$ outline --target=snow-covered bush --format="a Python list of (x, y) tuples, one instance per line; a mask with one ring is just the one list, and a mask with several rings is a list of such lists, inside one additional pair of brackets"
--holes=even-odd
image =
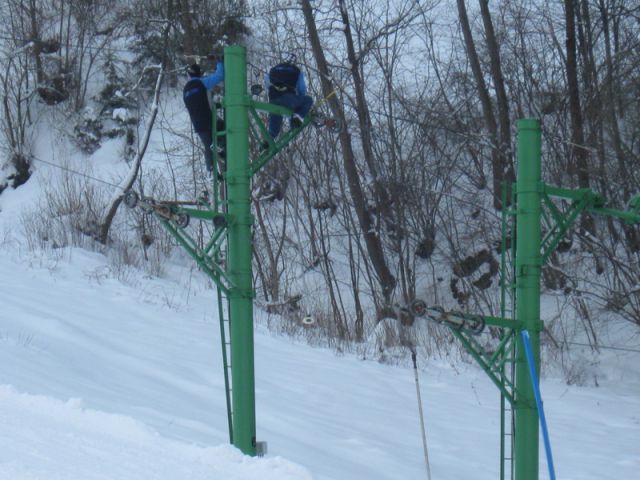
[(74, 140), (79, 149), (85, 153), (92, 154), (100, 148), (103, 134), (103, 125), (100, 119), (93, 109), (88, 107), (81, 114), (74, 128)]

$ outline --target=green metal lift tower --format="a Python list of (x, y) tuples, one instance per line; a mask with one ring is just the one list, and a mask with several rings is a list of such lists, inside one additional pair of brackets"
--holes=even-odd
[[(224, 115), (225, 131), (215, 131), (217, 121), (212, 122), (214, 126), (213, 137), (226, 136), (226, 172), (218, 158), (218, 171), (222, 171), (223, 182), (219, 184), (215, 176), (212, 183), (213, 198), (204, 196), (195, 201), (159, 201), (149, 198), (141, 198), (133, 191), (125, 192), (124, 203), (130, 207), (140, 206), (147, 213), (154, 214), (168, 231), (216, 284), (217, 290), (230, 442), (245, 454), (256, 455), (265, 444), (256, 441), (256, 424), (253, 321), (254, 289), (252, 283), (252, 238), (253, 218), (251, 210), (251, 178), (309, 125), (336, 127), (334, 123), (314, 108), (300, 127), (284, 132), (275, 140), (269, 135), (264, 120), (265, 114), (273, 113), (288, 117), (293, 113), (287, 108), (254, 100), (247, 91), (247, 68), (245, 47), (231, 46), (224, 49), (225, 85), (222, 113), (214, 103), (212, 116)], [(188, 226), (191, 218), (210, 222), (213, 233), (206, 245), (201, 245), (189, 231)], [(254, 145), (255, 158), (250, 158), (250, 145)]]
[[(447, 326), (484, 370), (501, 393), (501, 479), (538, 480), (539, 437), (539, 418), (531, 375), (520, 333), (527, 330), (531, 342), (535, 371), (539, 371), (540, 353), (540, 336), (543, 326), (540, 316), (540, 290), (541, 268), (582, 211), (616, 217), (630, 223), (640, 223), (640, 197), (632, 200), (630, 212), (604, 208), (604, 198), (588, 189), (567, 190), (546, 185), (541, 180), (541, 128), (538, 119), (518, 120), (518, 170), (511, 206), (503, 209), (502, 279), (501, 284), (502, 309), (500, 318), (457, 312), (444, 312), (440, 307), (429, 307), (421, 300), (414, 301), (410, 310), (417, 316), (427, 316)], [(247, 90), (246, 50), (239, 46), (225, 47), (225, 93), (223, 103), (226, 126), (224, 132), (214, 132), (214, 137), (226, 134), (227, 162), (223, 186), (213, 180), (214, 200), (202, 199), (192, 203), (138, 199), (134, 192), (125, 193), (125, 203), (129, 206), (141, 205), (147, 212), (153, 213), (217, 286), (230, 442), (246, 454), (255, 456), (260, 443), (256, 439), (253, 319), (252, 248), (251, 178), (310, 123), (321, 126), (325, 118), (317, 112), (308, 115), (301, 127), (288, 131), (276, 140), (269, 136), (259, 111), (289, 116), (292, 112), (285, 108), (253, 100)], [(187, 231), (190, 217), (211, 222), (214, 230), (207, 245), (200, 245)], [(487, 351), (475, 338), (488, 325), (502, 331), (498, 345)], [(250, 143), (269, 145), (254, 158), (250, 159)], [(554, 197), (570, 202), (568, 207), (557, 206)], [(511, 237), (511, 256), (507, 254), (507, 237)]]
[[(540, 334), (544, 328), (540, 316), (540, 287), (542, 267), (571, 227), (580, 213), (585, 212), (615, 217), (629, 223), (640, 223), (640, 196), (633, 199), (628, 212), (603, 207), (605, 202), (603, 197), (587, 188), (572, 190), (545, 185), (541, 179), (541, 125), (537, 119), (522, 119), (517, 122), (517, 179), (511, 206), (503, 209), (502, 235), (501, 316), (495, 317), (456, 312), (446, 312), (440, 307), (428, 307), (423, 300), (415, 300), (409, 309), (417, 316), (426, 316), (447, 326), (484, 370), (501, 393), (501, 460), (500, 479), (539, 480), (539, 414), (536, 402), (534, 384), (529, 368), (534, 367), (536, 372), (540, 371)], [(474, 338), (488, 325), (501, 331), (501, 337), (497, 345), (487, 349)], [(527, 332), (531, 348), (533, 366), (528, 363), (522, 332)], [(557, 205), (555, 198), (565, 201)]]

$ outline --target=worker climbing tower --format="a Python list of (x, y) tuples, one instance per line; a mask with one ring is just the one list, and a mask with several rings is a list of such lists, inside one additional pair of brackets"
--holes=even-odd
[[(336, 122), (322, 114), (316, 106), (299, 127), (290, 129), (275, 140), (270, 136), (265, 125), (265, 112), (290, 117), (293, 112), (284, 107), (254, 100), (248, 93), (246, 51), (242, 46), (229, 46), (224, 49), (225, 90), (221, 112), (215, 101), (212, 108), (214, 146), (218, 137), (226, 135), (226, 159), (216, 158), (216, 171), (220, 173), (220, 178), (212, 177), (211, 192), (193, 201), (165, 201), (142, 197), (132, 190), (124, 193), (124, 203), (131, 208), (139, 206), (147, 213), (156, 216), (165, 228), (216, 284), (218, 304), (230, 442), (244, 453), (252, 456), (266, 451), (265, 443), (256, 441), (256, 426), (253, 315), (254, 290), (252, 282), (252, 239), (251, 186), (252, 178), (273, 158), (308, 126), (337, 128)], [(191, 218), (210, 223), (211, 239), (205, 244), (200, 244), (189, 228)], [(216, 131), (218, 114), (225, 118), (225, 131)], [(257, 152), (252, 160), (250, 151)]]
[[(539, 421), (544, 418), (537, 377), (540, 360), (540, 336), (543, 326), (540, 316), (540, 290), (541, 268), (582, 211), (614, 217), (630, 223), (640, 223), (640, 196), (632, 200), (629, 212), (605, 208), (604, 197), (586, 188), (571, 190), (545, 185), (541, 179), (541, 129), (539, 120), (525, 119), (518, 122), (518, 173), (511, 203), (504, 201), (502, 255), (501, 312), (499, 317), (460, 312), (447, 312), (436, 306), (430, 307), (422, 300), (415, 300), (408, 308), (416, 316), (430, 318), (448, 327), (483, 369), (500, 392), (502, 416), (501, 479), (538, 480), (539, 438)], [(246, 50), (238, 45), (225, 48), (225, 94), (222, 101), (226, 130), (217, 133), (214, 120), (214, 138), (226, 135), (226, 163), (217, 160), (222, 182), (212, 178), (212, 198), (205, 196), (195, 201), (161, 201), (140, 197), (133, 191), (125, 192), (125, 204), (131, 207), (138, 205), (155, 216), (217, 286), (230, 442), (247, 455), (259, 454), (263, 445), (256, 440), (256, 419), (253, 326), (252, 244), (251, 183), (253, 176), (309, 125), (337, 127), (315, 108), (298, 128), (291, 129), (276, 139), (271, 138), (265, 126), (264, 113), (292, 116), (290, 109), (254, 100), (247, 91)], [(198, 243), (189, 228), (190, 218), (209, 223), (212, 238), (205, 244)], [(487, 326), (500, 333), (498, 343), (490, 347), (476, 339)], [(554, 479), (548, 438), (545, 434), (545, 446), (550, 467), (550, 477)], [(219, 114), (214, 104), (212, 115)], [(541, 430), (546, 434), (544, 422)]]

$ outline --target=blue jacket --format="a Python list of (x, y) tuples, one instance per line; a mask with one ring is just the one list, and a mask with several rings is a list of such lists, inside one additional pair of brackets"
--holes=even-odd
[(207, 92), (224, 80), (224, 66), (222, 62), (218, 62), (215, 73), (202, 77), (191, 77), (189, 81), (185, 84), (183, 91), (183, 99), (190, 116), (195, 132), (212, 132), (212, 115)]
[(265, 87), (269, 93), (269, 99), (273, 100), (287, 93), (299, 95), (306, 95), (306, 85), (304, 75), (297, 66), (289, 63), (282, 63), (273, 67), (265, 77)]

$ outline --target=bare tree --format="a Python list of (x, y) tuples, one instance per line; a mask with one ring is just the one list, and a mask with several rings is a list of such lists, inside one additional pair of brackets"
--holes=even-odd
[[(31, 156), (31, 141), (30, 134), (32, 123), (31, 113), (30, 113), (33, 96), (28, 87), (30, 83), (29, 71), (26, 67), (25, 54), (19, 50), (11, 51), (4, 51), (4, 56), (0, 60), (0, 83), (2, 87), (2, 115), (0, 115), (0, 123), (4, 139), (8, 148), (7, 154), (8, 158), (7, 163), (11, 165), (12, 171), (8, 178), (14, 188), (26, 182), (30, 176)], [(0, 191), (4, 188), (0, 182)]]
[(150, 138), (158, 111), (159, 105), (159, 99), (164, 73), (164, 69), (160, 65), (155, 87), (153, 100), (144, 136), (138, 147), (134, 160), (132, 161), (128, 175), (122, 180), (118, 189), (109, 203), (109, 207), (99, 225), (97, 236), (97, 240), (102, 243), (107, 243), (109, 233), (113, 220), (122, 201), (124, 193), (132, 187), (138, 175), (143, 157), (144, 157)]
[[(389, 304), (396, 281), (387, 264), (380, 238), (367, 207), (365, 196), (363, 191), (354, 153), (349, 129), (345, 127), (340, 134), (340, 140), (345, 170), (348, 180), (349, 189), (369, 256), (381, 287), (384, 302)], [(306, 25), (308, 29), (310, 41), (321, 79), (323, 93), (334, 115), (346, 126), (347, 120), (343, 108), (335, 94), (336, 87), (332, 84), (329, 68), (318, 33), (312, 9), (308, 0), (302, 0), (302, 8)]]
[(588, 188), (590, 184), (587, 161), (587, 151), (584, 146), (585, 142), (583, 127), (583, 122), (580, 98), (580, 88), (578, 78), (577, 55), (576, 51), (575, 14), (574, 0), (565, 0), (564, 5), (565, 9), (566, 27), (566, 60), (567, 84), (569, 95), (569, 107), (571, 118), (572, 129), (571, 142), (572, 160), (569, 164), (577, 174), (579, 186)]
[[(25, 40), (24, 30), (27, 19), (24, 12), (30, 12), (29, 7), (25, 2), (16, 0), (8, 2), (0, 6), (0, 12), (7, 21), (8, 31), (14, 37), (2, 39), (2, 47), (0, 51), (0, 83), (2, 87), (2, 111), (0, 115), (0, 123), (7, 148), (6, 152), (7, 158), (2, 163), (3, 167), (6, 163), (11, 166), (8, 178), (14, 188), (26, 182), (30, 176), (31, 159), (31, 140), (30, 135), (34, 119), (31, 112), (32, 104), (35, 97), (33, 87), (36, 81), (33, 75), (33, 69), (29, 68), (30, 61), (33, 44)], [(7, 186), (0, 182), (0, 191)]]
[(480, 0), (481, 13), (485, 29), (485, 35), (491, 63), (491, 73), (498, 98), (499, 120), (496, 119), (489, 91), (480, 62), (468, 17), (465, 0), (457, 0), (458, 13), (466, 50), (475, 81), (478, 94), (481, 102), (485, 126), (488, 132), (490, 142), (493, 176), (494, 208), (501, 208), (501, 186), (503, 182), (511, 183), (515, 178), (509, 145), (511, 141), (509, 112), (502, 77), (498, 46), (486, 0)]

